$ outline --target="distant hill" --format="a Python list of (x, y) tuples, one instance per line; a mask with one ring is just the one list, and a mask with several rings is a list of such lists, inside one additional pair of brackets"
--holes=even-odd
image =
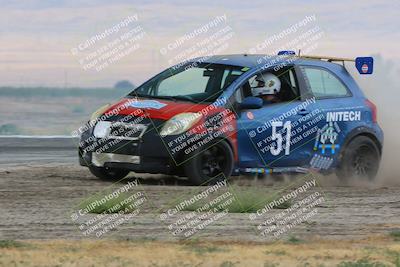
[(128, 89), (133, 90), (135, 87), (135, 85), (129, 81), (127, 80), (120, 80), (122, 81), (118, 81), (114, 86), (115, 89), (123, 89), (121, 90)]

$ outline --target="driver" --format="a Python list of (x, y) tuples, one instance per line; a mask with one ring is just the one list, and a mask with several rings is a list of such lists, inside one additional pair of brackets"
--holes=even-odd
[(259, 97), (263, 99), (264, 104), (269, 104), (281, 102), (278, 96), (281, 88), (281, 82), (277, 76), (271, 73), (265, 73), (263, 74), (258, 74), (255, 79), (256, 83), (257, 83), (255, 87), (252, 87), (252, 92), (253, 96)]

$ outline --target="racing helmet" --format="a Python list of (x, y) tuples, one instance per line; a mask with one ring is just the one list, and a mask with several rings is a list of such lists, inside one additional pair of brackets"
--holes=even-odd
[(266, 73), (262, 74), (258, 74), (255, 79), (256, 83), (257, 81), (257, 85), (256, 87), (252, 87), (252, 92), (253, 96), (271, 95), (275, 95), (279, 93), (281, 88), (281, 82), (279, 78), (275, 75), (271, 73)]

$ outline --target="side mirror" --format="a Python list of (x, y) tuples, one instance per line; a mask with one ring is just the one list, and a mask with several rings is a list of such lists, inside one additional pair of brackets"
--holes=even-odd
[(263, 105), (263, 101), (261, 98), (252, 96), (248, 96), (250, 97), (246, 97), (240, 104), (240, 108), (243, 109), (258, 109), (262, 107)]

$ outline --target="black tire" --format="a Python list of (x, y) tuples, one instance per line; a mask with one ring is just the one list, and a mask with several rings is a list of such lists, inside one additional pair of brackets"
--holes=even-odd
[(377, 146), (374, 141), (369, 138), (365, 136), (358, 136), (353, 139), (342, 152), (341, 158), (336, 174), (339, 179), (343, 181), (347, 181), (351, 179), (362, 179), (372, 181), (376, 177), (379, 167), (381, 157), (380, 152)]
[(129, 174), (130, 171), (128, 170), (111, 168), (103, 167), (90, 166), (89, 169), (92, 174), (101, 179), (104, 180), (114, 181), (122, 179)]
[(210, 145), (199, 153), (190, 154), (187, 161), (184, 165), (184, 170), (186, 175), (189, 179), (190, 183), (194, 185), (205, 185), (214, 184), (217, 182), (229, 177), (232, 173), (234, 162), (233, 153), (231, 148), (227, 142), (219, 140)]

